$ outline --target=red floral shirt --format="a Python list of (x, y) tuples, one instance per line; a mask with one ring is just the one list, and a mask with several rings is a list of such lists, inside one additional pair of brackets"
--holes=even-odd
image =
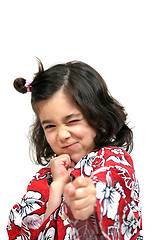
[(28, 185), (27, 192), (23, 197), (20, 203), (15, 204), (10, 212), (7, 228), (9, 239), (24, 240), (43, 240), (41, 239), (49, 240), (53, 239), (64, 240), (77, 240), (81, 239), (90, 240), (106, 239), (115, 240), (142, 240), (142, 227), (141, 212), (139, 196), (139, 185), (136, 178), (132, 160), (129, 154), (125, 152), (122, 148), (114, 147), (105, 147), (101, 149), (90, 153), (79, 161), (71, 173), (71, 181), (74, 181), (75, 178), (79, 176), (90, 177), (93, 181), (95, 185), (97, 202), (96, 203), (95, 214), (91, 215), (87, 220), (75, 220), (70, 209), (66, 204), (63, 196), (62, 201), (59, 207), (43, 222), (44, 215), (49, 197), (49, 186), (52, 180), (51, 172), (50, 168), (43, 168), (36, 174)]

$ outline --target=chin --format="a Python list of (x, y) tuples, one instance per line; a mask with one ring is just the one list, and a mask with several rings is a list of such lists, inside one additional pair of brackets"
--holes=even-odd
[(73, 162), (77, 163), (84, 157), (89, 153), (80, 154), (79, 152), (79, 154), (75, 154), (71, 155), (70, 156)]
[(70, 156), (72, 161), (75, 163), (77, 163), (81, 160), (83, 156), (78, 155), (80, 156), (77, 155), (77, 156), (72, 155), (74, 156)]

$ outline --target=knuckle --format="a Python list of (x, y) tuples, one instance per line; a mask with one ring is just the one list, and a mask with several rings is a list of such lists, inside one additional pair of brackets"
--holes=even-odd
[(55, 158), (51, 158), (50, 163), (53, 163), (55, 160)]
[(81, 185), (83, 181), (83, 178), (81, 177), (77, 177), (75, 180), (77, 184)]
[(93, 182), (93, 180), (91, 178), (87, 178), (88, 181), (91, 185)]
[(71, 202), (71, 210), (77, 213), (79, 210), (80, 206), (78, 202), (79, 201), (74, 200), (72, 201)]
[(52, 158), (50, 161), (50, 165), (52, 168), (55, 164), (55, 158)]
[(71, 157), (67, 154), (62, 154), (60, 157), (64, 158), (69, 160), (70, 158)]
[[(81, 208), (80, 207), (80, 203), (79, 205), (78, 201), (74, 201), (73, 203), (73, 207), (75, 210)], [(79, 210), (77, 210), (77, 211), (78, 211)]]

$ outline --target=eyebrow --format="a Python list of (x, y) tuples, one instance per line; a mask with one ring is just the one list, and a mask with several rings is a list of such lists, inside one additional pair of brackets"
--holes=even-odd
[(41, 122), (41, 125), (49, 124), (53, 122), (50, 120), (45, 120)]
[(63, 120), (66, 121), (72, 119), (70, 118), (80, 117), (81, 115), (81, 113), (76, 113), (78, 114), (71, 114), (67, 116), (65, 116)]
[[(64, 117), (63, 120), (64, 122), (76, 117), (80, 117), (81, 115), (81, 113), (76, 113), (78, 114), (71, 114)], [(43, 120), (41, 123), (41, 125), (50, 124), (54, 122), (50, 120), (49, 120)]]

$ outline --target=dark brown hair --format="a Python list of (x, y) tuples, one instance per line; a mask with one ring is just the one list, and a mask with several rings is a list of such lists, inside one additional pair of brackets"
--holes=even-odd
[[(46, 100), (53, 96), (58, 90), (62, 89), (70, 96), (80, 109), (85, 118), (88, 122), (97, 132), (97, 134), (94, 140), (97, 149), (103, 146), (116, 146), (123, 147), (126, 151), (131, 152), (133, 147), (133, 134), (131, 129), (127, 125), (127, 114), (124, 108), (116, 99), (112, 97), (108, 90), (106, 83), (97, 71), (87, 64), (77, 61), (69, 62), (65, 64), (58, 64), (46, 70), (45, 71), (42, 64), (39, 60), (39, 70), (29, 87), (31, 91), (31, 101), (32, 107), (37, 116), (31, 128), (31, 141), (36, 151), (36, 162), (43, 165), (47, 163), (54, 154), (47, 141), (38, 116), (37, 106), (37, 102)], [(27, 87), (25, 87), (26, 80), (19, 78), (14, 81), (14, 86), (18, 91), (23, 93), (27, 92)]]

